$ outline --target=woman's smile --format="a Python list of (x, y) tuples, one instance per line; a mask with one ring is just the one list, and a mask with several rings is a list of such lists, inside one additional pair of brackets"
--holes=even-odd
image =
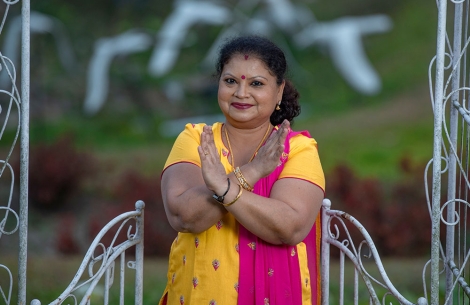
[(245, 103), (241, 103), (235, 102), (230, 104), (232, 105), (231, 106), (237, 109), (241, 110), (248, 109), (252, 107), (253, 107), (253, 105)]

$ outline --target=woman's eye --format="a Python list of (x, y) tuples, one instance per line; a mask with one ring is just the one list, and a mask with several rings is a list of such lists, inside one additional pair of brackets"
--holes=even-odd
[(253, 83), (252, 81), (252, 86), (258, 87), (263, 85), (263, 83), (259, 81), (254, 81)]
[(235, 82), (236, 81), (232, 78), (228, 78), (224, 80), (227, 84), (234, 84)]

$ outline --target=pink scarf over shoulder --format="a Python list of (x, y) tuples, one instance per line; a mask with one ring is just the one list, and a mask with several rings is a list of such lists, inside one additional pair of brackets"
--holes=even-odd
[[(239, 250), (240, 260), (238, 305), (302, 305), (302, 289), (301, 285), (306, 283), (301, 278), (299, 260), (297, 255), (296, 246), (270, 244), (259, 238), (239, 224)], [(319, 304), (320, 297), (319, 282), (319, 244), (320, 236), (318, 228), (320, 228), (319, 217), (308, 235), (303, 242), (306, 244), (310, 279), (312, 304)], [(253, 193), (269, 198), (272, 187), (277, 180), (287, 161), (290, 149), (289, 139), (300, 133), (310, 138), (308, 131), (298, 132), (290, 131), (285, 142), (285, 150), (281, 157), (279, 166), (268, 176), (260, 180), (255, 184)]]

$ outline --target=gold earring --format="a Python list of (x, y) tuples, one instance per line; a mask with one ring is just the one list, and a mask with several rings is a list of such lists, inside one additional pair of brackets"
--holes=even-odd
[(275, 108), (277, 111), (280, 110), (280, 101), (276, 106), (276, 108)]

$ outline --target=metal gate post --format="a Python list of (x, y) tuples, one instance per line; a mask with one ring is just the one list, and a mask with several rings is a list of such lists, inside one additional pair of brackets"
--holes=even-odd
[[(448, 167), (447, 200), (451, 202), (447, 207), (447, 220), (450, 224), (454, 221), (455, 215), (456, 182), (457, 174), (457, 149), (458, 127), (459, 113), (456, 107), (450, 106), (450, 144), (451, 150), (449, 154)], [(458, 89), (460, 85), (461, 42), (462, 38), (462, 27), (463, 3), (455, 3), (454, 16), (454, 36), (452, 54), (452, 91), (454, 91), (451, 99), (453, 104), (459, 102), (460, 92)], [(454, 262), (454, 244), (455, 226), (449, 225), (446, 228), (446, 267), (450, 259)], [(450, 268), (446, 268), (446, 300), (449, 300), (448, 304), (452, 304), (452, 300), (453, 274)]]
[(446, 24), (447, 0), (440, 0), (438, 3), (438, 23), (437, 36), (436, 59), (435, 92), (434, 90), (434, 132), (433, 155), (432, 213), (431, 217), (432, 227), (431, 256), (431, 294), (430, 301), (431, 305), (439, 305), (439, 259), (440, 237), (440, 206), (441, 184), (441, 160), (442, 138), (443, 91), (446, 32)]
[(20, 202), (19, 221), (20, 225), (19, 230), (19, 237), (20, 241), (19, 245), (18, 268), (19, 273), (18, 278), (18, 305), (26, 305), (26, 277), (27, 255), (28, 221), (28, 194), (29, 160), (29, 101), (30, 79), (30, 0), (23, 0), (22, 7), (22, 39), (21, 48), (22, 52), (21, 71), (21, 103), (20, 118), (21, 122), (20, 155)]

